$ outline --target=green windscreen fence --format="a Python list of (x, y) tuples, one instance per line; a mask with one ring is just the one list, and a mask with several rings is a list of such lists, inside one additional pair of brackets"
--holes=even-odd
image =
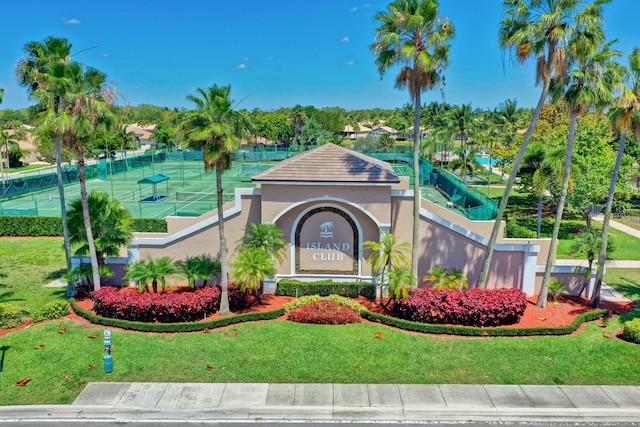
[(497, 203), (493, 200), (485, 195), (473, 189), (469, 188), (461, 181), (458, 178), (447, 173), (433, 173), (432, 178), (439, 189), (444, 192), (455, 205), (466, 210), (468, 219), (477, 220), (489, 220), (494, 219), (497, 213)]
[[(160, 217), (168, 215), (199, 215), (215, 208), (215, 174), (204, 172), (202, 151), (148, 152), (140, 155), (101, 159), (85, 167), (90, 189), (107, 192), (125, 204), (135, 217)], [(55, 215), (59, 210), (55, 168), (37, 175), (18, 179), (8, 180), (0, 188), (0, 215)], [(437, 188), (439, 192), (455, 204), (462, 214), (473, 220), (492, 220), (497, 212), (497, 203), (483, 194), (467, 186), (456, 177), (440, 171), (424, 158), (420, 158), (419, 170), (420, 186)], [(277, 163), (309, 148), (303, 149), (242, 149), (235, 154), (231, 168), (222, 176), (225, 188), (224, 201), (232, 200), (234, 188), (252, 186), (251, 177), (263, 172)], [(168, 201), (154, 206), (138, 202), (149, 195), (147, 189), (138, 189), (137, 181), (156, 174), (164, 174), (171, 177), (168, 192)], [(392, 164), (399, 175), (408, 177), (413, 185), (413, 154), (409, 151), (396, 151), (384, 152), (360, 151), (364, 154)], [(68, 200), (78, 197), (78, 172), (76, 164), (61, 168)]]

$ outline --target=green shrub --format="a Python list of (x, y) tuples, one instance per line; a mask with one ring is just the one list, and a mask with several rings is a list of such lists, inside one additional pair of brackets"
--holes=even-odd
[(131, 227), (134, 232), (150, 232), (167, 233), (167, 223), (165, 219), (161, 218), (134, 218), (131, 223)]
[(311, 282), (305, 282), (293, 279), (281, 279), (277, 284), (276, 295), (287, 296), (293, 296), (298, 297), (308, 295), (316, 295), (327, 296), (333, 294), (340, 295), (346, 297), (355, 298), (361, 295), (374, 300), (376, 290), (374, 285), (370, 283), (358, 282), (334, 282), (331, 280), (326, 280)]
[(536, 238), (536, 232), (525, 227), (521, 225), (514, 221), (508, 221), (506, 227), (506, 233), (509, 238)]
[(480, 327), (474, 327), (453, 325), (431, 324), (406, 320), (373, 312), (367, 310), (362, 313), (362, 317), (371, 321), (406, 330), (434, 334), (442, 334), (466, 336), (532, 336), (555, 335), (567, 335), (573, 333), (582, 323), (600, 319), (609, 315), (609, 310), (605, 309), (601, 309), (596, 311), (579, 314), (576, 318), (570, 325), (557, 327), (502, 328)]
[(315, 301), (323, 300), (327, 300), (335, 302), (342, 306), (350, 308), (359, 314), (363, 313), (367, 309), (355, 301), (348, 298), (333, 294), (325, 297), (315, 294), (317, 295), (311, 295), (303, 296), (287, 303), (283, 307), (286, 312), (296, 309)]
[(18, 308), (10, 304), (4, 303), (0, 303), (0, 329), (4, 329), (16, 327), (21, 325), (22, 321), (22, 311)]
[(33, 237), (46, 236), (63, 236), (61, 217), (22, 216), (2, 216), (0, 219), (0, 236), (11, 236), (18, 237), (29, 236)]
[(290, 311), (287, 317), (289, 320), (300, 323), (325, 324), (335, 325), (340, 324), (357, 323), (361, 322), (361, 317), (352, 309), (330, 300), (320, 300), (318, 301), (313, 301), (301, 307)]
[(119, 319), (98, 316), (93, 313), (78, 306), (74, 298), (69, 300), (75, 313), (88, 320), (92, 323), (107, 326), (118, 327), (124, 329), (145, 332), (168, 333), (200, 331), (222, 327), (245, 322), (276, 319), (284, 314), (284, 309), (280, 309), (264, 312), (252, 312), (226, 316), (222, 318), (200, 322), (168, 323), (153, 323), (130, 321)]
[(33, 313), (32, 318), (31, 316), (33, 322), (40, 322), (46, 320), (56, 319), (69, 314), (69, 305), (67, 301), (58, 301), (47, 304), (39, 310)]
[(626, 321), (623, 325), (623, 339), (636, 343), (640, 344), (640, 318), (636, 318), (629, 321)]
[[(0, 216), (0, 236), (25, 237), (54, 236), (63, 236), (62, 221), (60, 217), (30, 216)], [(138, 219), (133, 219), (131, 226), (134, 232), (167, 232), (167, 224), (165, 219), (151, 218), (140, 218)]]

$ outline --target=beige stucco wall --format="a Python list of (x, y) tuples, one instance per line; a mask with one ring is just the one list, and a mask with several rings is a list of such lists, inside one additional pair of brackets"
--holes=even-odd
[[(290, 248), (285, 252), (283, 262), (277, 266), (279, 278), (294, 276), (294, 226), (304, 213), (315, 207), (330, 206), (347, 212), (360, 226), (360, 242), (379, 239), (379, 227), (386, 228), (395, 235), (398, 241), (412, 243), (413, 197), (411, 191), (393, 191), (393, 187), (281, 185), (263, 185), (259, 188), (238, 190), (235, 201), (225, 205), (225, 230), (229, 260), (233, 259), (237, 246), (247, 225), (252, 222), (274, 222), (284, 233), (284, 239), (290, 243)], [(458, 268), (467, 274), (471, 287), (477, 283), (488, 239), (493, 225), (492, 221), (471, 221), (447, 209), (423, 200), (420, 221), (420, 251), (418, 284), (429, 270), (437, 266)], [(208, 254), (215, 257), (219, 255), (217, 212), (213, 211), (197, 218), (168, 217), (169, 232), (138, 234), (132, 248), (139, 258), (169, 255), (178, 261), (189, 255)], [(544, 265), (548, 251), (548, 241), (544, 239), (499, 239), (493, 258), (488, 283), (489, 288), (518, 287), (526, 290), (539, 289), (539, 279), (535, 273), (536, 265)], [(353, 279), (362, 280), (373, 279), (373, 267), (365, 261), (371, 252), (359, 248), (360, 276)], [(576, 278), (569, 274), (562, 277), (562, 281), (570, 284), (571, 289), (578, 287)], [(525, 277), (524, 271), (531, 271), (530, 278)]]
[[(152, 233), (150, 237), (156, 242), (148, 240), (149, 234), (135, 235), (137, 239), (147, 237), (135, 246), (139, 249), (139, 256), (142, 260), (148, 256), (156, 257), (169, 256), (176, 260), (183, 259), (189, 255), (207, 254), (217, 258), (220, 252), (219, 243), (218, 221), (166, 244), (160, 244), (162, 239), (166, 239), (215, 215), (215, 213), (209, 213), (196, 218), (173, 217), (168, 220), (171, 225), (171, 232), (165, 233)], [(241, 196), (241, 210), (225, 218), (225, 232), (227, 252), (231, 258), (236, 249), (238, 240), (242, 238), (247, 224), (260, 221), (260, 195)], [(236, 206), (234, 201), (224, 206), (225, 213)]]

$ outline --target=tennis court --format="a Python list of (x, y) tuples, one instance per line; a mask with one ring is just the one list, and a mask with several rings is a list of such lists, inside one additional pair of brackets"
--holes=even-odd
[[(121, 167), (115, 161), (101, 160), (98, 164), (98, 178), (87, 180), (87, 189), (106, 193), (118, 200), (137, 218), (163, 218), (167, 216), (198, 216), (216, 208), (216, 194), (215, 171), (205, 172), (202, 160), (154, 161), (137, 168)], [(0, 202), (0, 215), (25, 215), (60, 216), (60, 201), (57, 187), (50, 187), (42, 190)], [(223, 175), (224, 203), (233, 200), (235, 187), (255, 187), (250, 178), (272, 166), (277, 162), (233, 162), (230, 168)], [(65, 195), (67, 207), (74, 200), (80, 197), (80, 183), (65, 184)], [(163, 175), (169, 178), (156, 184), (141, 184), (137, 182), (159, 175)], [(164, 196), (161, 201), (145, 202), (144, 199), (153, 199), (154, 195)]]

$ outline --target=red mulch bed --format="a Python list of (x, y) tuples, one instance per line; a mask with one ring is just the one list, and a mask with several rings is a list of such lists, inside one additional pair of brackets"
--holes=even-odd
[[(579, 314), (594, 310), (588, 307), (588, 301), (574, 297), (560, 296), (557, 303), (548, 302), (547, 307), (543, 309), (536, 306), (537, 297), (528, 298), (529, 303), (519, 323), (502, 327), (517, 327), (552, 327), (570, 325)], [(242, 313), (251, 312), (269, 311), (278, 309), (295, 298), (291, 297), (271, 295), (265, 295), (260, 303), (255, 302), (252, 306), (242, 311)], [(636, 307), (636, 303), (614, 303), (602, 302), (599, 306), (610, 310), (612, 315), (623, 314)], [(387, 314), (378, 304), (379, 300), (373, 301), (363, 297), (358, 297), (356, 301), (371, 311)], [(62, 318), (74, 320), (88, 327), (92, 325), (87, 320), (73, 313), (72, 313)], [(90, 298), (77, 299), (77, 304), (84, 309), (91, 310), (93, 303)], [(28, 322), (19, 327), (0, 330), (0, 337), (18, 329), (29, 327), (33, 324)], [(217, 313), (210, 316), (206, 320), (221, 318)]]

